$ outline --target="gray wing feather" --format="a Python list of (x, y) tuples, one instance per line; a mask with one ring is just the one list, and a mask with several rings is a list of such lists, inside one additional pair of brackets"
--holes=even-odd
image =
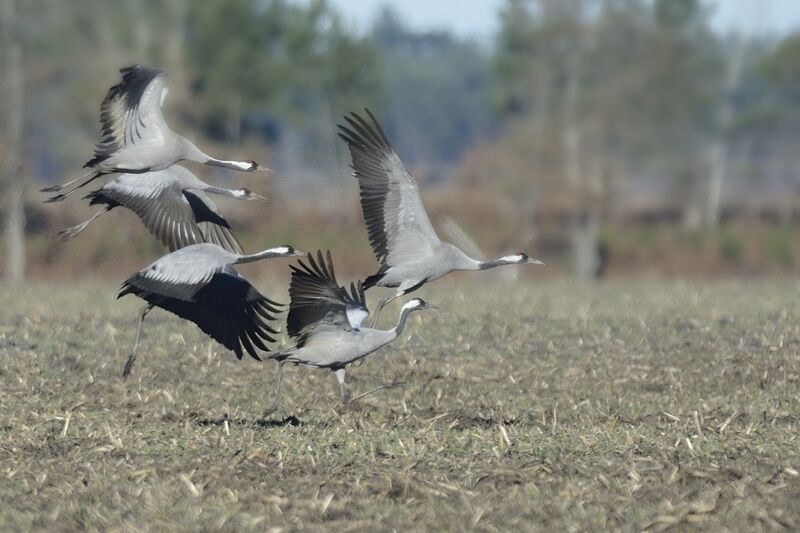
[(194, 244), (207, 242), (195, 219), (195, 214), (184, 195), (180, 184), (160, 172), (134, 175), (122, 175), (110, 182), (100, 189), (100, 194), (116, 203), (133, 211), (139, 216), (146, 228), (172, 251)]
[(161, 144), (169, 130), (161, 113), (161, 107), (166, 89), (164, 71), (139, 65), (120, 69), (123, 76), (121, 82), (109, 90), (101, 106), (101, 139), (95, 146), (94, 158), (86, 163), (85, 167), (92, 167), (101, 163), (126, 146), (154, 144)]
[(195, 217), (198, 226), (204, 237), (205, 242), (213, 243), (227, 250), (237, 254), (245, 254), (242, 246), (231, 230), (228, 222), (219, 211), (215, 203), (204, 193), (198, 190), (194, 190), (190, 193), (203, 203), (203, 207), (205, 220), (195, 211)]
[(132, 276), (121, 285), (118, 297), (133, 294), (149, 302), (196, 324), (203, 331), (242, 358), (244, 351), (260, 361), (257, 350), (270, 351), (266, 343), (274, 341), (274, 335), (278, 332), (269, 323), (275, 319), (281, 305), (264, 297), (245, 279), (238, 275), (229, 263), (235, 259), (232, 254), (212, 244), (198, 244), (168, 254)]
[(142, 270), (133, 275), (126, 283), (155, 294), (186, 301), (191, 301), (197, 291), (207, 284), (215, 274), (222, 272), (234, 272), (230, 265), (231, 257), (223, 250), (215, 246), (207, 244), (200, 244), (187, 247), (168, 254), (158, 259)]
[(193, 205), (189, 200), (183, 190), (182, 185), (171, 171), (174, 166), (167, 170), (140, 174), (123, 174), (90, 195), (95, 203), (112, 202), (134, 211), (140, 218), (148, 230), (153, 234), (172, 251), (194, 244), (209, 242), (235, 253), (242, 254), (243, 248), (231, 231), (227, 222), (211, 199), (200, 190), (191, 190)]
[(289, 292), (291, 300), (289, 313), (287, 319), (287, 330), (289, 335), (298, 339), (298, 346), (302, 346), (310, 335), (317, 329), (336, 329), (348, 331), (354, 329), (348, 318), (348, 309), (360, 309), (367, 313), (366, 301), (361, 283), (351, 285), (350, 292), (338, 285), (330, 252), (324, 257), (320, 250), (315, 261), (313, 255), (309, 255), (307, 264), (300, 260), (298, 266), (291, 265), (292, 274)]
[(432, 225), (419, 195), (418, 184), (405, 167), (374, 116), (367, 110), (370, 122), (354, 112), (344, 119), (348, 125), (339, 125), (339, 135), (348, 145), (352, 158), (352, 167), (360, 187), (362, 209), (373, 251), (382, 266), (387, 267), (429, 256), (440, 241)]

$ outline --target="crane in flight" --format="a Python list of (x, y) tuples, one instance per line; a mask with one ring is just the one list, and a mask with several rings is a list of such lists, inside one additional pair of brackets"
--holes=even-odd
[(83, 166), (89, 171), (82, 176), (62, 184), (43, 188), (41, 192), (59, 192), (68, 187), (75, 185), (71, 190), (48, 197), (44, 202), (59, 202), (72, 195), (75, 191), (101, 176), (116, 173), (142, 173), (165, 169), (182, 160), (249, 172), (269, 171), (253, 160), (241, 161), (217, 159), (205, 153), (189, 140), (171, 130), (164, 119), (162, 109), (168, 90), (166, 86), (166, 71), (141, 65), (135, 65), (121, 69), (122, 81), (110, 88), (100, 107), (101, 139), (95, 146), (94, 157)]
[(395, 288), (394, 294), (379, 303), (374, 323), (376, 323), (383, 307), (391, 301), (451, 272), (486, 270), (507, 265), (544, 264), (522, 252), (506, 255), (490, 261), (481, 261), (470, 257), (457, 247), (440, 239), (433, 227), (421, 199), (417, 182), (407, 170), (376, 119), (369, 110), (365, 110), (370, 121), (355, 113), (345, 117), (346, 125), (338, 125), (340, 137), (347, 143), (352, 159), (353, 174), (359, 182), (361, 206), (371, 246), (380, 266), (379, 271), (364, 280), (365, 290), (375, 286)]
[(205, 333), (241, 358), (244, 352), (259, 361), (258, 350), (269, 351), (266, 343), (272, 342), (277, 331), (270, 324), (283, 306), (265, 297), (246, 279), (236, 272), (234, 265), (279, 257), (292, 257), (304, 254), (287, 245), (275, 247), (253, 254), (245, 255), (230, 252), (214, 244), (202, 243), (192, 245), (167, 254), (127, 279), (119, 288), (118, 299), (131, 293), (148, 302), (141, 310), (133, 350), (123, 370), (123, 379), (127, 378), (136, 359), (144, 319), (153, 307), (159, 307), (195, 324)]
[(63, 240), (73, 239), (99, 217), (117, 207), (123, 207), (131, 210), (140, 218), (148, 230), (172, 251), (194, 244), (209, 242), (220, 246), (231, 252), (242, 254), (243, 249), (231, 230), (230, 225), (207, 193), (243, 200), (266, 200), (266, 198), (247, 189), (229, 189), (210, 185), (197, 178), (193, 173), (179, 165), (174, 165), (166, 169), (140, 174), (125, 174), (119, 175), (85, 197), (91, 205), (100, 205), (104, 207), (86, 221), (60, 231), (58, 235)]

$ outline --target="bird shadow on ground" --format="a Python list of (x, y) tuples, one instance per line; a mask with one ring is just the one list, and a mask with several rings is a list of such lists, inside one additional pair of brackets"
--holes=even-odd
[(226, 414), (218, 418), (214, 418), (204, 417), (198, 414), (194, 414), (189, 416), (198, 426), (223, 426), (226, 422), (231, 425), (244, 426), (255, 426), (263, 428), (267, 428), (291, 426), (295, 427), (303, 425), (302, 421), (293, 415), (290, 415), (282, 419), (275, 419), (259, 418), (252, 420), (231, 418)]

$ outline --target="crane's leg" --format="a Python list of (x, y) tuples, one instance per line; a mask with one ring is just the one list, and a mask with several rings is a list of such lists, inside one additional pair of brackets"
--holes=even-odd
[(403, 386), (406, 384), (403, 382), (393, 382), (391, 383), (384, 384), (368, 391), (360, 394), (348, 400), (348, 403), (351, 403), (381, 390)]
[(278, 374), (274, 400), (273, 405), (268, 409), (264, 412), (263, 416), (265, 417), (270, 415), (278, 410), (280, 394), (281, 390), (283, 365), (285, 363), (278, 361), (277, 363), (278, 367)]
[(152, 309), (153, 305), (148, 303), (148, 304), (144, 306), (140, 312), (139, 318), (139, 322), (133, 350), (126, 363), (123, 372), (123, 380), (127, 380), (127, 378), (130, 373), (137, 356), (139, 343), (144, 320), (147, 315)]
[(61, 184), (40, 188), (40, 192), (54, 192), (59, 191), (79, 181), (87, 178), (97, 172), (97, 171), (93, 169), (85, 174)]
[(372, 323), (372, 328), (377, 327), (378, 321), (381, 313), (384, 307), (395, 299), (403, 295), (405, 292), (401, 291), (379, 302), (375, 317)]
[(341, 399), (343, 404), (347, 404), (347, 394), (345, 386), (345, 374), (346, 372), (344, 368), (340, 368), (335, 371), (335, 373), (339, 386)]
[[(104, 174), (98, 171), (93, 171), (93, 172), (82, 177), (82, 181), (76, 186), (69, 190), (68, 192), (59, 194), (49, 197), (45, 201), (45, 203), (49, 203), (62, 201), (76, 192), (77, 190)], [(61, 190), (68, 184), (65, 184), (54, 190)], [(71, 183), (78, 181), (73, 179)], [(47, 189), (53, 189), (52, 187)]]
[(109, 210), (106, 205), (106, 208), (98, 212), (89, 219), (81, 223), (71, 227), (66, 228), (58, 232), (57, 236), (62, 241), (66, 241), (75, 237), (93, 222), (97, 218), (105, 213)]

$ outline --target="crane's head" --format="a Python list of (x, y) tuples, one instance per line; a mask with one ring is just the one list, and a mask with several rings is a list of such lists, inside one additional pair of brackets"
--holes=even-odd
[(518, 252), (518, 253), (502, 257), (499, 260), (507, 264), (528, 264), (545, 265), (542, 261), (529, 257), (526, 253), (522, 252)]
[(270, 169), (259, 164), (253, 160), (249, 160), (245, 161), (249, 166), (244, 170), (250, 172), (272, 172)]
[(303, 256), (307, 253), (297, 250), (291, 246), (287, 245), (284, 245), (271, 248), (268, 251), (276, 257), (288, 257)]
[(436, 306), (428, 303), (422, 299), (418, 298), (414, 298), (403, 305), (403, 310), (414, 311), (419, 311), (429, 309), (440, 309)]
[(236, 197), (245, 200), (261, 200), (265, 201), (269, 199), (268, 198), (253, 192), (251, 190), (244, 188), (237, 190)]

